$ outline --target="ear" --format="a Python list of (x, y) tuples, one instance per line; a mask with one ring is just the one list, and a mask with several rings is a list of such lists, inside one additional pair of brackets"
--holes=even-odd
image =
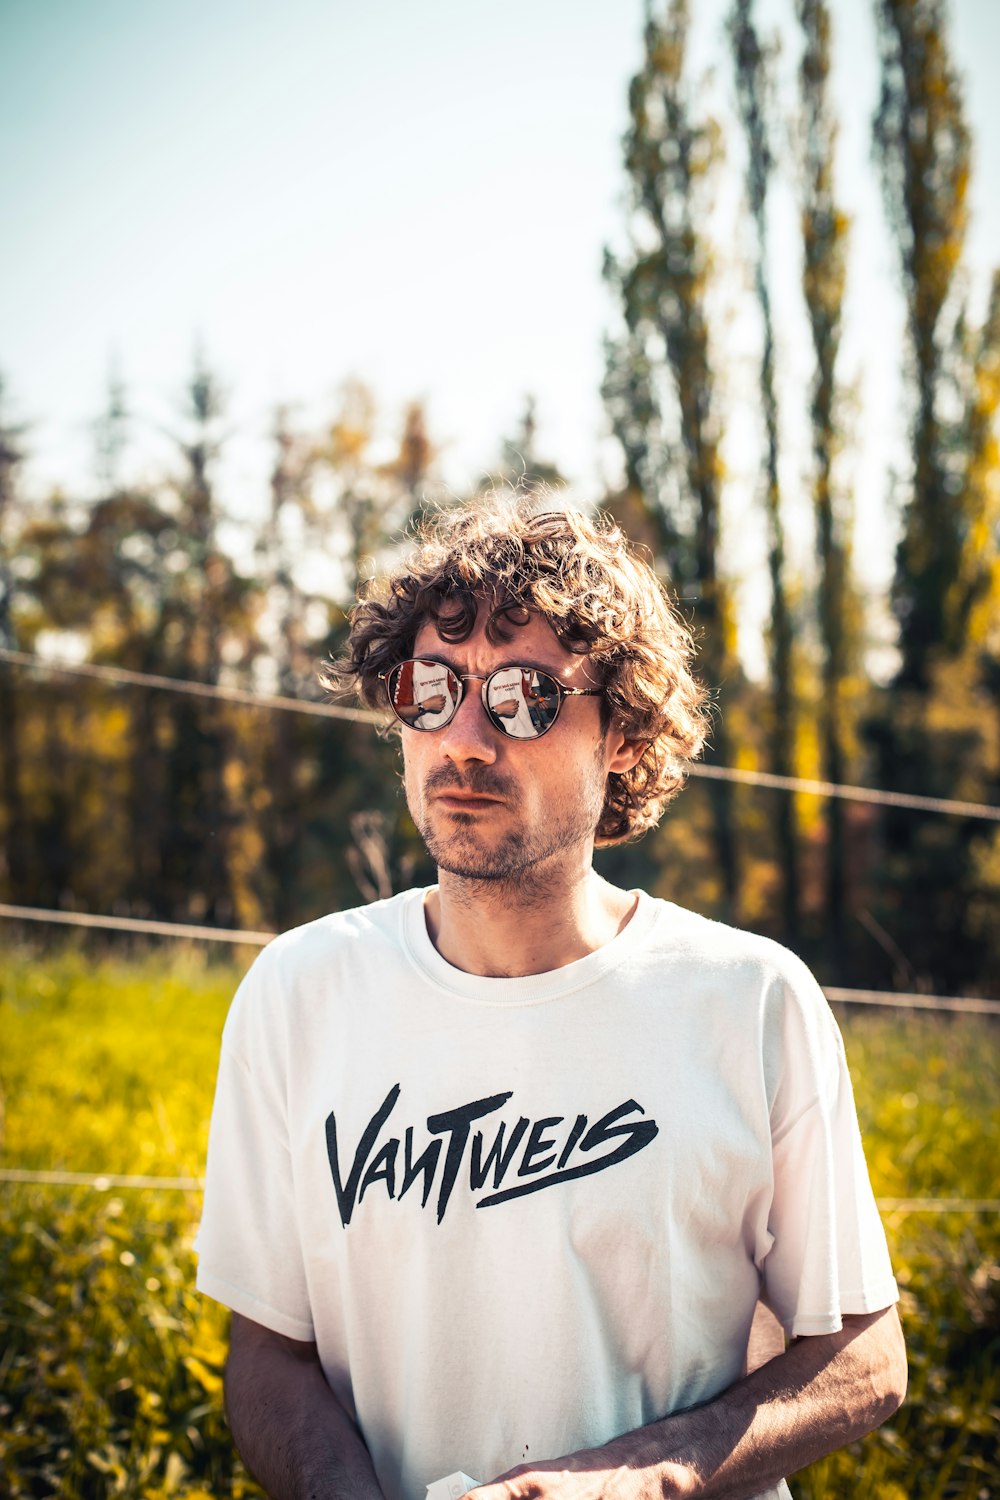
[(609, 729), (607, 738), (609, 759), (608, 764), (608, 772), (620, 774), (633, 768), (639, 761), (649, 742), (644, 739), (629, 739), (613, 726)]

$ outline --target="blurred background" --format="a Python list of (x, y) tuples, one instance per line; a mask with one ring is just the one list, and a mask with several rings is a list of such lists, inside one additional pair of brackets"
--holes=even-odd
[[(499, 482), (566, 484), (574, 502), (610, 508), (649, 549), (702, 637), (702, 665), (720, 707), (715, 764), (986, 804), (1000, 801), (1000, 675), (996, 621), (1000, 319), (992, 253), (1000, 243), (1000, 109), (990, 75), (1000, 16), (988, 3), (802, 5), (653, 7), (602, 4), (326, 6), (46, 4), (13, 3), (2, 8), (3, 244), (0, 646), (32, 655), (315, 699), (315, 665), (339, 646), (357, 575), (383, 563), (413, 512)], [(426, 873), (386, 750), (368, 729), (64, 677), (0, 661), (0, 894), (13, 903), (258, 929), (281, 927)], [(605, 862), (614, 873), (792, 942), (835, 984), (985, 994), (999, 954), (1000, 835), (992, 822), (713, 783), (691, 787), (658, 834)]]
[[(13, 1495), (257, 1493), (228, 1458), (220, 1412), (221, 1328), (190, 1294), (189, 1236), (224, 1002), (253, 948), (179, 945), (193, 925), (259, 944), (271, 932), (433, 877), (402, 800), (396, 751), (366, 720), (323, 708), (316, 669), (341, 647), (357, 580), (390, 563), (420, 509), (505, 484), (564, 488), (571, 502), (610, 510), (648, 551), (694, 628), (719, 712), (707, 762), (654, 834), (598, 857), (609, 877), (777, 937), (804, 955), (844, 1015), (875, 1178), (890, 1219), (911, 1325), (912, 1405), (846, 1469), (820, 1469), (800, 1493), (981, 1496), (1000, 1486), (987, 1441), (997, 1414), (996, 1018), (1000, 995), (1000, 365), (1000, 8), (990, 0), (615, 0), (370, 5), (1, 0), (0, 67), (0, 883), (4, 1250), (10, 1278), (0, 1472)], [(162, 933), (157, 951), (58, 934), (80, 921)], [(119, 1175), (140, 1197), (93, 1199)], [(138, 1349), (160, 1383), (136, 1376)]]

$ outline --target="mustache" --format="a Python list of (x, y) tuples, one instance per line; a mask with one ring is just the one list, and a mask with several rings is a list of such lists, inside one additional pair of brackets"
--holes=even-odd
[(433, 768), (428, 774), (424, 784), (426, 793), (461, 791), (471, 794), (488, 795), (510, 800), (516, 795), (518, 788), (514, 779), (486, 765), (473, 764), (464, 776), (454, 765), (445, 765)]

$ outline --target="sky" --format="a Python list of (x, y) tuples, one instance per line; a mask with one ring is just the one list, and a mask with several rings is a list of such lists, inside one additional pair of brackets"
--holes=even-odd
[[(596, 496), (618, 465), (601, 407), (602, 341), (616, 314), (600, 274), (604, 246), (622, 241), (625, 187), (621, 156), (629, 79), (641, 60), (642, 0), (383, 0), (363, 6), (343, 0), (143, 0), (0, 0), (0, 367), (7, 385), (7, 416), (29, 422), (27, 484), (38, 495), (55, 485), (83, 494), (94, 485), (93, 428), (113, 365), (125, 380), (134, 417), (127, 478), (161, 473), (196, 343), (228, 390), (230, 442), (221, 480), (229, 509), (252, 516), (265, 505), (268, 429), (276, 403), (291, 402), (305, 425), (331, 418), (343, 379), (357, 376), (373, 388), (388, 434), (399, 430), (406, 401), (423, 398), (447, 482), (460, 491), (497, 460), (501, 439), (516, 432), (527, 392), (538, 400), (540, 455), (556, 461), (582, 499)], [(892, 512), (888, 471), (902, 453), (901, 306), (869, 148), (878, 70), (870, 0), (839, 0), (834, 8), (842, 199), (855, 217), (843, 377), (850, 394), (851, 450), (841, 481), (855, 493), (862, 567), (875, 587), (891, 571)], [(952, 0), (952, 36), (976, 143), (969, 273), (981, 305), (993, 258), (1000, 259), (1000, 102), (993, 75), (1000, 50), (1000, 6), (993, 0)], [(747, 537), (742, 522), (755, 516), (759, 439), (755, 332), (735, 247), (722, 309), (725, 378), (734, 402), (725, 434), (732, 536)], [(803, 493), (809, 441), (800, 409), (811, 369), (798, 286), (794, 201), (786, 187), (773, 194), (772, 234), (789, 494)], [(715, 71), (700, 93), (724, 112), (731, 104), (721, 0), (698, 0), (693, 36), (693, 72)], [(760, 26), (780, 25), (787, 39), (781, 67), (789, 78), (796, 62), (792, 0), (759, 0)], [(736, 172), (719, 208), (722, 261), (744, 233)], [(760, 570), (762, 529), (730, 561), (748, 577)], [(806, 553), (804, 506), (789, 523)]]

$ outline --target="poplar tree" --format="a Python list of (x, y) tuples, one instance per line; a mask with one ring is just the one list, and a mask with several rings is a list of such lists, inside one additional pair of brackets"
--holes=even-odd
[(970, 644), (974, 650), (992, 652), (998, 639), (996, 606), (1000, 603), (1000, 444), (997, 437), (1000, 414), (1000, 269), (993, 274), (985, 319), (979, 330), (963, 330), (966, 373), (964, 384), (966, 395), (959, 446), (962, 457), (961, 484), (955, 501), (959, 511), (960, 550), (957, 572), (945, 601), (946, 637), (952, 642)]
[(943, 401), (948, 374), (950, 336), (949, 311), (954, 311), (956, 279), (967, 233), (970, 144), (960, 81), (947, 46), (945, 0), (876, 0), (882, 88), (874, 125), (874, 138), (889, 223), (899, 252), (906, 309), (913, 405), (911, 432), (913, 467), (910, 497), (905, 509), (893, 594), (901, 654), (900, 687), (927, 691), (933, 653), (947, 640), (947, 600), (962, 552), (962, 519), (949, 458), (950, 436)]
[[(737, 675), (732, 597), (719, 565), (722, 465), (706, 301), (713, 263), (704, 221), (706, 179), (717, 158), (719, 135), (714, 122), (697, 122), (684, 69), (690, 15), (687, 0), (671, 0), (663, 20), (647, 14), (644, 61), (629, 90), (630, 125), (624, 141), (630, 203), (630, 250), (624, 257), (606, 256), (605, 276), (621, 299), (625, 336), (609, 344), (604, 394), (611, 422), (625, 457), (626, 491), (616, 509), (638, 540), (652, 539), (654, 552), (667, 566), (675, 593), (693, 602), (702, 670), (715, 693)], [(726, 913), (734, 914), (739, 893), (732, 790), (726, 781), (709, 782), (715, 847)], [(715, 725), (708, 760), (731, 762), (729, 731), (724, 713)], [(633, 527), (632, 512), (638, 512), (643, 524)]]
[[(1000, 355), (1000, 323), (995, 295), (986, 321), (978, 331), (970, 326), (962, 261), (968, 218), (971, 147), (960, 82), (949, 48), (945, 0), (877, 0), (882, 82), (874, 133), (889, 221), (897, 244), (906, 309), (912, 412), (912, 475), (897, 555), (893, 599), (899, 626), (900, 666), (888, 701), (870, 728), (885, 785), (986, 801), (998, 785), (996, 737), (989, 726), (992, 685), (988, 654), (980, 651), (970, 632), (983, 616), (975, 601), (990, 596), (989, 542), (996, 528), (996, 362)], [(935, 823), (888, 810), (883, 817), (886, 925), (923, 983), (956, 989), (977, 979), (996, 950), (995, 924), (973, 920), (977, 905), (996, 900), (996, 878), (990, 871), (987, 833), (978, 821), (951, 819)]]
[[(850, 557), (849, 518), (836, 502), (831, 470), (838, 447), (835, 368), (840, 348), (850, 222), (837, 203), (834, 186), (836, 127), (830, 103), (831, 15), (825, 0), (797, 0), (796, 14), (804, 39), (799, 75), (801, 157), (800, 162), (801, 221), (804, 253), (803, 288), (815, 360), (810, 403), (813, 462), (812, 488), (819, 564), (819, 632), (821, 651), (821, 694), (819, 720), (822, 777), (837, 784), (846, 780), (848, 723), (845, 688), (850, 668)], [(839, 798), (827, 798), (824, 807), (826, 835), (825, 922), (828, 957), (835, 969), (845, 949), (846, 868), (843, 805)]]
[[(746, 190), (754, 231), (754, 285), (762, 326), (760, 389), (765, 437), (763, 492), (767, 529), (771, 609), (768, 635), (770, 691), (769, 753), (772, 771), (783, 776), (794, 776), (796, 728), (793, 677), (793, 628), (786, 586), (786, 548), (779, 474), (779, 440), (775, 361), (775, 339), (767, 265), (768, 236), (767, 203), (769, 184), (775, 163), (769, 114), (772, 85), (770, 58), (762, 47), (753, 19), (753, 0), (735, 0), (728, 24), (734, 60), (738, 110), (746, 138)], [(799, 936), (799, 870), (794, 797), (782, 794), (775, 806), (784, 937), (795, 945)]]

